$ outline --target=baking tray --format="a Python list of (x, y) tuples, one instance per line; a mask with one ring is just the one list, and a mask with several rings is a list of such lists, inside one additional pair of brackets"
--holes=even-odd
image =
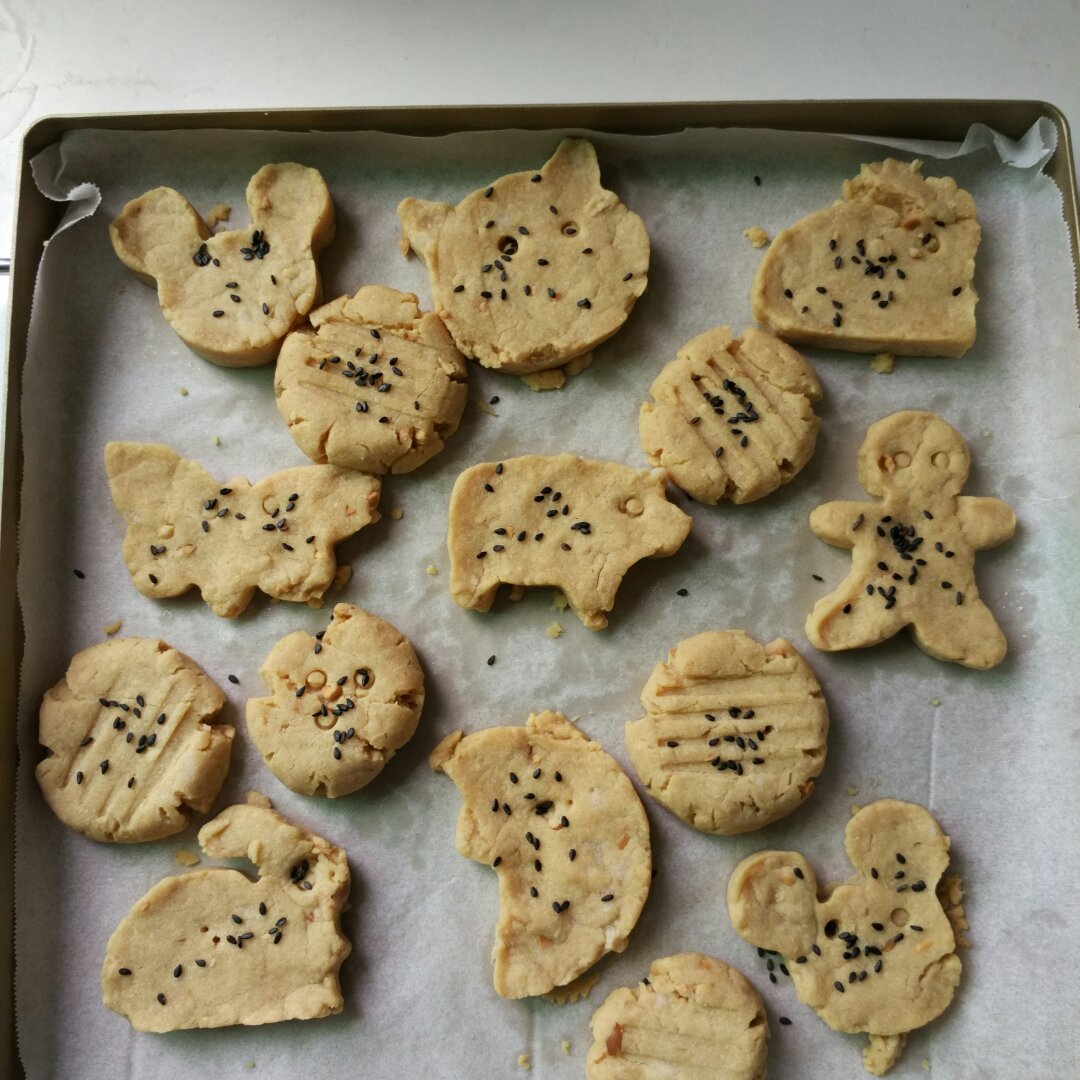
[[(1067, 120), (1054, 105), (1038, 101), (916, 100), (902, 101), (859, 100), (819, 102), (693, 102), (657, 104), (533, 105), (253, 111), (226, 111), (58, 116), (41, 119), (27, 131), (23, 141), (16, 204), (11, 278), (0, 528), (0, 579), (7, 587), (0, 605), (0, 641), (6, 646), (0, 656), (0, 863), (13, 866), (14, 779), (16, 764), (17, 681), (23, 654), (22, 625), (16, 597), (17, 534), (22, 471), (21, 390), (34, 285), (40, 257), (65, 208), (39, 194), (28, 164), (36, 154), (70, 132), (88, 128), (134, 131), (217, 128), (238, 130), (323, 131), (376, 130), (395, 134), (425, 136), (500, 128), (543, 129), (584, 128), (603, 132), (646, 135), (678, 131), (688, 127), (772, 128), (791, 131), (825, 131), (851, 135), (960, 141), (972, 123), (983, 122), (1009, 138), (1018, 138), (1043, 116), (1057, 128), (1057, 147), (1043, 170), (1059, 188), (1075, 262), (1080, 254), (1080, 219), (1074, 161)], [(13, 933), (14, 877), (0, 875), (0, 903), (8, 914), (0, 930), (0, 1073), (17, 1078), (24, 1075), (15, 1051), (14, 1024)]]

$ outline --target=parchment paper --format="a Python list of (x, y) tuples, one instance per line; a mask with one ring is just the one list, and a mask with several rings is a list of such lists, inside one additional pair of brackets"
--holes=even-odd
[[(654, 243), (649, 287), (628, 324), (562, 392), (542, 394), (471, 364), (470, 407), (448, 450), (417, 473), (385, 483), (382, 521), (340, 549), (355, 574), (340, 595), (394, 621), (414, 642), (428, 675), (428, 700), (417, 736), (366, 791), (337, 801), (296, 797), (276, 781), (244, 735), (244, 698), (262, 691), (256, 670), (275, 641), (294, 628), (323, 629), (330, 611), (258, 599), (236, 622), (217, 619), (197, 596), (159, 604), (137, 594), (121, 560), (122, 523), (109, 499), (101, 452), (108, 439), (164, 441), (224, 479), (305, 463), (274, 407), (271, 368), (227, 371), (191, 355), (162, 319), (154, 295), (112, 255), (106, 226), (125, 201), (160, 183), (179, 188), (204, 212), (220, 201), (234, 206), (231, 228), (246, 222), (243, 187), (264, 162), (297, 159), (322, 170), (337, 205), (338, 235), (322, 260), (327, 299), (376, 281), (430, 296), (423, 264), (400, 257), (395, 204), (407, 194), (455, 201), (501, 174), (542, 164), (564, 132), (506, 132), (423, 139), (370, 135), (78, 132), (39, 168), (61, 197), (71, 189), (102, 205), (51, 240), (40, 270), (24, 386), (25, 475), (19, 585), (27, 632), (21, 694), (17, 843), (18, 1044), (30, 1078), (258, 1076), (262, 1077), (516, 1077), (522, 1052), (542, 1080), (583, 1076), (590, 1015), (611, 989), (640, 980), (652, 959), (685, 949), (711, 953), (741, 968), (766, 997), (772, 1030), (771, 1080), (862, 1077), (861, 1039), (831, 1032), (730, 928), (723, 893), (736, 860), (764, 846), (803, 850), (826, 882), (848, 876), (841, 835), (852, 806), (890, 795), (927, 805), (954, 839), (952, 868), (963, 874), (972, 929), (961, 988), (947, 1014), (912, 1037), (896, 1077), (982, 1078), (1056, 1078), (1077, 1074), (1077, 836), (1076, 603), (1078, 339), (1071, 263), (1058, 190), (1040, 172), (1047, 132), (1036, 128), (1023, 146), (974, 135), (966, 146), (923, 147), (927, 174), (951, 174), (976, 197), (984, 236), (977, 262), (979, 342), (963, 360), (900, 360), (889, 377), (869, 370), (869, 357), (809, 351), (826, 389), (817, 454), (799, 479), (758, 505), (706, 509), (675, 496), (694, 516), (693, 532), (677, 557), (639, 565), (627, 578), (607, 631), (590, 633), (540, 589), (482, 616), (451, 602), (444, 539), (449, 488), (466, 465), (522, 453), (572, 451), (643, 466), (636, 412), (656, 371), (691, 337), (717, 324), (749, 325), (748, 286), (761, 255), (741, 235), (752, 224), (774, 232), (839, 196), (841, 181), (886, 150), (844, 138), (759, 131), (700, 131), (653, 138), (595, 135), (605, 182), (644, 218)], [(356, 948), (343, 970), (345, 1013), (323, 1021), (154, 1036), (138, 1033), (102, 1006), (98, 980), (107, 936), (134, 902), (162, 876), (180, 872), (173, 853), (195, 847), (194, 830), (159, 844), (102, 846), (69, 833), (49, 812), (35, 784), (37, 703), (76, 651), (102, 639), (102, 626), (122, 617), (124, 634), (162, 637), (203, 664), (230, 697), (224, 718), (240, 728), (221, 807), (259, 788), (286, 814), (347, 848), (354, 877), (345, 928)], [(787, 636), (817, 669), (832, 711), (828, 761), (812, 799), (798, 812), (756, 835), (716, 839), (691, 830), (647, 798), (657, 877), (627, 952), (604, 961), (590, 999), (573, 1005), (501, 1000), (492, 991), (489, 952), (498, 907), (493, 872), (454, 853), (458, 792), (426, 767), (426, 754), (447, 731), (519, 722), (541, 707), (562, 709), (626, 766), (622, 725), (640, 716), (638, 696), (652, 667), (676, 641), (707, 628), (743, 628), (762, 640)], [(967, 492), (1005, 498), (1022, 522), (1012, 543), (978, 557), (980, 588), (1009, 636), (1010, 657), (984, 673), (930, 660), (905, 638), (872, 650), (831, 656), (813, 651), (801, 631), (806, 612), (847, 573), (850, 555), (816, 541), (806, 514), (828, 498), (862, 498), (853, 457), (868, 423), (909, 406), (939, 411), (969, 439), (974, 461)], [(554, 641), (544, 631), (557, 618), (566, 633)], [(477, 408), (497, 394), (496, 416)]]

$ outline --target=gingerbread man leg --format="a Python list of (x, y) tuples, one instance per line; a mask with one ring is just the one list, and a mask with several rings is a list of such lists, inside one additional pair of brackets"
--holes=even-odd
[(878, 595), (870, 596), (865, 593), (865, 578), (847, 578), (836, 591), (820, 599), (815, 605), (805, 624), (807, 637), (815, 647), (824, 651), (837, 651), (876, 645), (895, 635), (905, 624), (903, 616), (897, 611), (885, 607), (886, 601)]
[(934, 658), (957, 662), (969, 667), (984, 669), (992, 667), (1001, 662), (1007, 651), (1006, 639), (991, 611), (980, 599), (965, 598), (961, 604), (936, 610), (912, 624), (913, 635), (918, 646)]

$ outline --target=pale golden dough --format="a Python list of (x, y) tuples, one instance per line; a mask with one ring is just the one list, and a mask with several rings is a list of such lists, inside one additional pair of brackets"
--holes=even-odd
[(678, 1080), (762, 1080), (765, 1073), (769, 1029), (764, 1006), (756, 990), (741, 973), (717, 959), (697, 953), (684, 953), (655, 960), (650, 967), (648, 978), (632, 988), (617, 988), (593, 1014), (591, 1028), (594, 1040), (588, 1054), (586, 1073), (588, 1080)]
[[(960, 979), (961, 963), (956, 953), (952, 927), (935, 889), (948, 863), (949, 840), (933, 817), (921, 807), (893, 800), (881, 800), (865, 807), (849, 820), (845, 832), (845, 849), (856, 874), (845, 883), (821, 889), (807, 861), (797, 852), (763, 851), (742, 860), (731, 875), (727, 892), (729, 914), (736, 931), (752, 945), (783, 954), (799, 999), (814, 1009), (835, 1031), (885, 1037), (901, 1036), (930, 1022), (949, 1006)], [(873, 1040), (866, 1067), (881, 1070), (894, 1062), (903, 1044)]]
[(326, 184), (318, 171), (291, 162), (264, 166), (249, 181), (246, 196), (252, 227), (214, 234), (183, 195), (169, 187), (156, 188), (129, 202), (109, 227), (116, 255), (146, 284), (157, 287), (159, 303), (168, 322), (185, 343), (205, 359), (224, 366), (242, 367), (261, 365), (274, 359), (282, 340), (317, 303), (321, 285), (315, 258), (334, 237), (334, 210)]
[(639, 413), (640, 442), (651, 464), (666, 468), (675, 483), (699, 502), (713, 505), (725, 499), (740, 504), (760, 499), (795, 477), (813, 454), (820, 423), (812, 408), (823, 392), (812, 366), (793, 349), (768, 333), (750, 327), (736, 340), (726, 325), (694, 337), (661, 371), (649, 390), (656, 403), (644, 402)]
[(664, 470), (633, 470), (620, 464), (563, 454), (555, 456), (532, 455), (475, 465), (459, 475), (451, 494), (447, 543), (451, 560), (450, 592), (459, 606), (488, 612), (501, 583), (524, 586), (547, 585), (561, 589), (575, 613), (589, 629), (603, 629), (623, 577), (640, 559), (670, 556), (680, 548), (691, 527), (691, 518), (667, 500)]
[(274, 385), (278, 408), (299, 448), (312, 460), (375, 474), (410, 472), (440, 452), (446, 439), (456, 431), (467, 398), (466, 365), (441, 320), (431, 312), (421, 313), (415, 295), (380, 286), (364, 286), (352, 297), (342, 297), (311, 312), (311, 328), (301, 328), (287, 337), (278, 356)]
[(414, 734), (424, 701), (424, 677), (411, 644), (394, 626), (352, 604), (336, 604), (329, 627), (316, 638), (304, 631), (293, 632), (276, 643), (259, 672), (271, 695), (247, 700), (248, 732), (272, 772), (290, 789), (304, 795), (342, 796), (358, 790), (372, 781), (396, 753)]
[(335, 545), (376, 520), (380, 485), (378, 478), (327, 465), (290, 468), (268, 476), (254, 485), (240, 477), (222, 485), (200, 466), (160, 444), (110, 442), (105, 449), (105, 461), (113, 502), (128, 524), (122, 552), (134, 585), (144, 595), (157, 599), (181, 595), (195, 585), (210, 608), (221, 617), (236, 618), (247, 606), (257, 588), (278, 599), (305, 602), (319, 600), (336, 578)]
[(621, 327), (647, 283), (649, 240), (640, 217), (627, 209), (613, 192), (603, 190), (594, 146), (582, 139), (565, 139), (541, 169), (507, 175), (468, 196), (456, 206), (407, 197), (399, 205), (403, 252), (415, 251), (427, 264), (435, 306), (461, 351), (489, 368), (525, 375), (564, 365), (609, 338)]
[(247, 858), (260, 869), (256, 881), (236, 869), (209, 868), (163, 879), (140, 899), (109, 938), (101, 978), (105, 1005), (129, 1020), (138, 1031), (158, 1032), (237, 1025), (257, 1025), (293, 1019), (312, 1019), (340, 1012), (343, 1002), (337, 973), (352, 947), (341, 931), (339, 915), (349, 895), (350, 877), (345, 851), (255, 802), (230, 806), (199, 831), (199, 843), (206, 855), (216, 859)]
[(810, 528), (824, 542), (853, 550), (852, 571), (836, 590), (818, 601), (806, 621), (807, 638), (819, 649), (833, 651), (876, 645), (909, 626), (916, 644), (931, 656), (982, 670), (996, 665), (1006, 656), (1006, 640), (991, 611), (980, 598), (975, 576), (975, 551), (1003, 544), (1015, 531), (1016, 517), (1000, 499), (960, 495), (971, 463), (966, 441), (944, 420), (929, 412), (905, 411), (883, 418), (871, 426), (857, 456), (861, 485), (880, 502), (832, 502), (818, 506), (810, 516)]
[(886, 161), (863, 165), (859, 176), (844, 183), (844, 198), (779, 232), (760, 264), (750, 293), (755, 320), (787, 342), (859, 352), (917, 356), (961, 356), (974, 344), (976, 292), (972, 282), (981, 232), (972, 197), (950, 178), (922, 178), (920, 161)]
[(651, 879), (651, 855), (648, 822), (634, 788), (615, 760), (577, 730), (561, 713), (545, 712), (531, 715), (523, 727), (494, 727), (465, 736), (456, 731), (442, 741), (429, 758), (432, 768), (451, 777), (464, 799), (456, 827), (456, 849), (466, 857), (494, 867), (498, 878), (500, 910), (493, 953), (495, 990), (504, 997), (517, 998), (543, 994), (571, 982), (609, 951), (622, 952), (647, 898)]
[(109, 640), (75, 654), (62, 680), (45, 693), (39, 713), (39, 741), (49, 755), (37, 765), (36, 776), (47, 802), (63, 823), (95, 841), (127, 843), (160, 839), (182, 831), (188, 825), (189, 809), (204, 813), (210, 809), (227, 775), (235, 728), (211, 722), (226, 701), (220, 690), (194, 661), (160, 640), (129, 637)]
[(814, 791), (814, 780), (824, 767), (829, 717), (823, 694), (811, 668), (788, 641), (779, 638), (764, 647), (742, 631), (717, 631), (698, 634), (670, 649), (667, 661), (656, 665), (640, 699), (647, 715), (626, 725), (626, 746), (633, 767), (651, 795), (679, 818), (701, 831), (725, 835), (744, 833), (763, 827), (796, 809)]

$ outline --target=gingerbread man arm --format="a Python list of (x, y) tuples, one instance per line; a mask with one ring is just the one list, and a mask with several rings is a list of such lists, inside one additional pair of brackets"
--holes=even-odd
[(762, 851), (748, 857), (738, 864), (729, 880), (727, 895), (729, 915), (736, 931), (750, 944), (788, 956), (802, 955), (809, 951), (817, 933), (817, 882), (813, 871), (802, 855), (796, 852)]
[(957, 511), (962, 532), (974, 550), (993, 548), (1009, 540), (1014, 534), (1017, 522), (1015, 514), (1007, 504), (997, 498), (985, 497), (960, 496), (957, 500)]
[(831, 545), (850, 549), (854, 547), (856, 533), (864, 518), (877, 510), (876, 505), (851, 501), (834, 501), (817, 506), (811, 513), (809, 520), (810, 528), (819, 539)]

